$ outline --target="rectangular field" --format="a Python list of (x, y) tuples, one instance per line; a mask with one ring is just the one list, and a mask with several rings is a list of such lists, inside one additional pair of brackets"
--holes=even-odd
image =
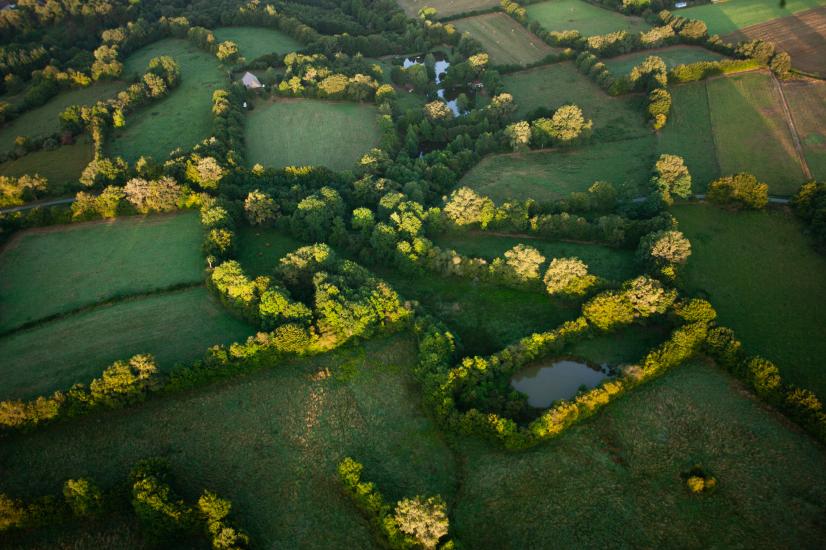
[(509, 154), (493, 155), (486, 157), (461, 179), (461, 183), (499, 202), (511, 199), (523, 199), (532, 198), (539, 201), (563, 198), (575, 191), (580, 192), (586, 191), (595, 181), (610, 181), (618, 190), (634, 193), (644, 192), (649, 179), (650, 170), (656, 159), (655, 145), (653, 136), (646, 137), (613, 142), (597, 143), (576, 148), (536, 151), (523, 154)]
[(424, 7), (432, 7), (437, 10), (437, 14), (436, 18), (477, 11), (492, 8), (499, 6), (499, 0), (398, 0), (398, 3), (409, 17), (417, 17), (420, 10)]
[(167, 397), (156, 398), (135, 407), (61, 423), (0, 445), (0, 460), (4, 473), (0, 482), (0, 492), (15, 496), (56, 493), (65, 479), (88, 476), (107, 488), (122, 485), (134, 462), (150, 456), (168, 460), (179, 492), (189, 498), (207, 488), (232, 501), (234, 514), (259, 548), (372, 548), (375, 544), (370, 526), (342, 490), (335, 471), (339, 460), (350, 455), (365, 464), (365, 476), (375, 482), (390, 503), (419, 494), (452, 496), (457, 485), (456, 459), (429, 417), (422, 412), (420, 389), (411, 374), (417, 352), (411, 335), (401, 334), (310, 359), (288, 362), (227, 381)]
[(614, 76), (626, 75), (636, 66), (640, 64), (649, 56), (656, 56), (662, 58), (669, 69), (681, 64), (689, 64), (701, 61), (715, 61), (725, 58), (722, 55), (698, 46), (680, 45), (631, 53), (603, 60), (605, 64)]
[(250, 166), (259, 163), (267, 167), (322, 165), (335, 170), (352, 169), (357, 160), (379, 142), (380, 132), (376, 119), (377, 111), (373, 105), (306, 99), (279, 99), (272, 101), (259, 102), (254, 110), (249, 113), (245, 130), (248, 162)]
[(651, 28), (642, 18), (626, 16), (614, 11), (598, 7), (581, 0), (552, 0), (527, 6), (528, 19), (538, 21), (547, 31), (556, 31), (577, 30), (584, 36), (599, 35), (621, 30), (625, 30), (632, 33), (647, 30)]
[(679, 221), (681, 229), (692, 243), (692, 255), (687, 264), (684, 277), (689, 290), (707, 296), (718, 311), (720, 324), (733, 328), (751, 353), (762, 355), (777, 363), (787, 381), (815, 391), (823, 397), (826, 392), (826, 258), (817, 254), (803, 234), (801, 226), (790, 214), (778, 211), (734, 213), (704, 205), (677, 206), (672, 211)]
[(517, 117), (524, 117), (538, 108), (555, 109), (564, 104), (573, 103), (581, 107), (586, 117), (594, 121), (595, 140), (612, 140), (649, 135), (651, 131), (646, 127), (644, 113), (641, 99), (634, 96), (614, 97), (609, 96), (593, 82), (578, 71), (572, 62), (565, 62), (504, 75), (503, 80), (506, 91), (512, 94), (517, 105)]
[(0, 399), (20, 398), (27, 399), (59, 389), (67, 389), (76, 382), (88, 383), (114, 361), (142, 353), (154, 354), (161, 371), (168, 371), (177, 363), (187, 363), (202, 358), (209, 346), (242, 340), (254, 332), (252, 328), (234, 318), (202, 286), (189, 289), (159, 294), (100, 307), (4, 337), (0, 337), (0, 377), (4, 382), (0, 391)]
[(467, 32), (474, 38), (479, 41), (490, 55), (490, 62), (494, 65), (527, 65), (541, 60), (554, 51), (558, 51), (547, 44), (510, 17), (503, 13), (493, 13), (457, 20), (453, 22), (457, 29), (463, 33)]
[(784, 94), (789, 105), (808, 165), (814, 178), (820, 181), (826, 180), (826, 82), (809, 79), (802, 80), (783, 81)]
[(124, 218), (116, 221), (87, 223), (30, 230), (18, 234), (8, 243), (0, 256), (0, 332), (10, 330), (23, 324), (97, 303), (119, 296), (151, 291), (181, 284), (202, 281), (201, 227), (196, 213), (186, 214)]
[(675, 10), (675, 14), (688, 18), (702, 20), (707, 24), (709, 35), (726, 35), (748, 26), (755, 25), (781, 18), (806, 10), (826, 5), (826, 0), (786, 0), (785, 7), (781, 7), (779, 2), (762, 0), (726, 0), (728, 1), (701, 5), (685, 9)]
[(112, 156), (120, 156), (132, 163), (141, 156), (148, 155), (160, 161), (165, 160), (171, 151), (179, 147), (186, 150), (212, 134), (212, 95), (214, 91), (228, 84), (228, 79), (215, 56), (197, 48), (187, 40), (170, 38), (159, 41), (144, 47), (130, 55), (125, 61), (124, 75), (142, 75), (153, 57), (164, 55), (172, 56), (180, 66), (181, 78), (180, 85), (166, 97), (141, 109), (127, 117), (126, 126), (113, 132), (107, 143), (108, 153)]
[(249, 62), (263, 55), (274, 53), (283, 54), (296, 51), (302, 48), (302, 44), (289, 36), (274, 29), (259, 27), (220, 27), (213, 31), (218, 42), (229, 41), (234, 42), (238, 45), (241, 55)]

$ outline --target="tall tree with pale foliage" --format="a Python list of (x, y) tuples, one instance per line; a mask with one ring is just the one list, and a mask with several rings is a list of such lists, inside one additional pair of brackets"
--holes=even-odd
[(248, 221), (253, 225), (268, 225), (276, 220), (278, 213), (278, 206), (270, 195), (269, 195), (257, 189), (248, 194), (244, 203), (244, 208)]
[(691, 188), (692, 179), (682, 157), (676, 155), (666, 154), (662, 154), (654, 165), (654, 172), (651, 181), (658, 191), (665, 202), (669, 204), (673, 203), (672, 194), (682, 198), (686, 198), (690, 196), (692, 191)]
[(411, 536), (426, 549), (436, 548), (440, 539), (448, 533), (449, 521), (445, 502), (440, 496), (426, 498), (418, 496), (412, 499), (403, 499), (397, 503), (395, 511), (394, 518), (400, 530)]
[(544, 276), (544, 281), (547, 292), (552, 295), (582, 296), (597, 282), (597, 277), (588, 273), (588, 265), (577, 257), (568, 258), (554, 258)]

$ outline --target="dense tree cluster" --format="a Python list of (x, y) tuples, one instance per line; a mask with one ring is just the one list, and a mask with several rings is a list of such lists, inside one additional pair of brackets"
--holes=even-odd
[(804, 222), (818, 246), (826, 246), (826, 183), (815, 182), (811, 182), (803, 185), (793, 199), (792, 202), (795, 214)]
[(768, 202), (768, 184), (760, 183), (754, 175), (746, 173), (740, 173), (732, 176), (726, 176), (713, 181), (708, 185), (707, 200), (721, 206), (736, 209), (763, 209)]

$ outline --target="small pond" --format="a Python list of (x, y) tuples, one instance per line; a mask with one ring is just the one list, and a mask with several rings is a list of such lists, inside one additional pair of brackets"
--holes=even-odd
[(600, 384), (604, 379), (612, 374), (612, 369), (606, 365), (600, 366), (592, 365), (579, 358), (566, 357), (553, 359), (552, 361), (540, 363), (526, 367), (513, 376), (511, 380), (511, 387), (527, 395), (529, 405), (536, 408), (548, 408), (554, 401), (573, 398), (582, 386), (592, 388)]
[[(434, 67), (435, 73), (435, 82), (437, 86), (437, 95), (440, 99), (444, 100), (455, 116), (462, 116), (458, 107), (456, 99), (463, 90), (447, 90), (443, 87), (439, 87), (450, 65), (443, 53), (439, 52), (433, 52), (435, 63)], [(424, 64), (425, 56), (418, 56), (414, 57), (408, 57), (403, 59), (403, 68), (408, 68), (413, 65)]]

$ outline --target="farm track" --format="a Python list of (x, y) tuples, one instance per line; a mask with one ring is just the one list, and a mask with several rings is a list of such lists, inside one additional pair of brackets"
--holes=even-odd
[(37, 201), (14, 207), (0, 209), (0, 214), (4, 214), (22, 211), (42, 207), (47, 207), (65, 204), (70, 204), (76, 201), (76, 197), (65, 198), (42, 201)]

